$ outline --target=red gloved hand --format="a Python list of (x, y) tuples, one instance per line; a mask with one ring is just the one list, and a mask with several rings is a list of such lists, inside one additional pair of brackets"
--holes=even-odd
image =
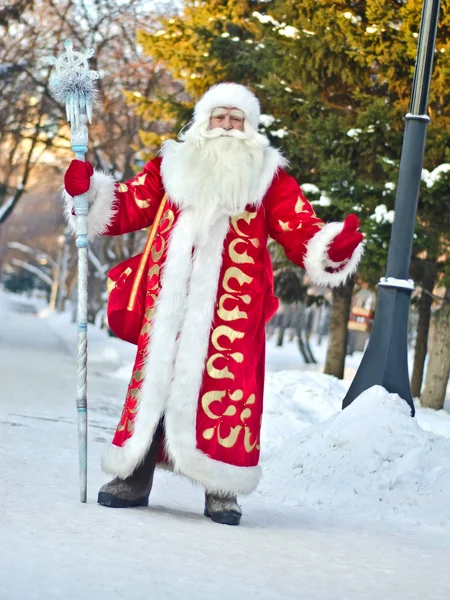
[(341, 262), (351, 257), (354, 251), (364, 238), (363, 234), (357, 231), (359, 224), (359, 218), (354, 214), (350, 214), (345, 219), (343, 229), (333, 240), (328, 250), (328, 255), (331, 261), (336, 262)]
[(65, 188), (68, 194), (73, 197), (81, 195), (89, 190), (90, 184), (90, 178), (93, 174), (94, 171), (92, 165), (88, 162), (84, 162), (80, 160), (72, 160), (72, 161), (64, 176), (64, 182)]

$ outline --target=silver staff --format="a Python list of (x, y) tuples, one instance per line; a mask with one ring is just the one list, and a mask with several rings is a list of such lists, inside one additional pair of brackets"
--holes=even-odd
[[(72, 149), (77, 159), (84, 161), (88, 146), (88, 132), (87, 121), (91, 122), (98, 73), (89, 69), (88, 60), (94, 53), (91, 48), (82, 53), (73, 51), (72, 41), (68, 40), (64, 43), (65, 51), (59, 58), (50, 57), (49, 62), (55, 66), (56, 73), (52, 78), (50, 84), (52, 95), (57, 101), (65, 104), (67, 119), (70, 123)], [(87, 490), (87, 301), (88, 255), (87, 220), (88, 210), (88, 195), (86, 193), (74, 198), (76, 221), (76, 245), (78, 249), (78, 309), (77, 313), (78, 335), (77, 394), (80, 495), (81, 502), (86, 502)]]

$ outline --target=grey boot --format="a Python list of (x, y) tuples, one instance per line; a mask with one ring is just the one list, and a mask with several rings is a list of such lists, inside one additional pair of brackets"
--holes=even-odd
[(130, 476), (124, 479), (117, 477), (112, 480), (101, 487), (98, 494), (98, 503), (104, 506), (120, 508), (124, 508), (148, 505), (149, 496), (152, 486), (154, 473), (162, 438), (162, 428), (160, 425), (156, 431), (150, 448), (144, 460), (135, 470)]
[(237, 502), (236, 496), (229, 494), (222, 494), (205, 492), (205, 506), (204, 515), (217, 523), (231, 525), (239, 525), (242, 514), (241, 508)]

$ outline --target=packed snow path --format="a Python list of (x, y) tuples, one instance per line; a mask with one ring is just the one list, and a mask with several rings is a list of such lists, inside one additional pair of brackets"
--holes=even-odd
[(88, 399), (90, 414), (88, 504), (79, 503), (77, 463), (75, 393), (76, 385), (75, 348), (48, 321), (33, 314), (33, 307), (20, 299), (0, 294), (0, 368), (1, 376), (0, 431), (1, 488), (3, 503), (0, 519), (0, 596), (2, 600), (164, 600), (239, 599), (378, 600), (448, 599), (450, 595), (450, 538), (440, 530), (366, 523), (361, 519), (345, 519), (316, 512), (269, 503), (259, 496), (242, 499), (244, 515), (240, 528), (217, 525), (202, 516), (203, 492), (186, 481), (166, 473), (157, 473), (149, 509), (118, 510), (96, 506), (96, 492), (106, 478), (100, 471), (99, 458), (105, 442), (109, 443), (127, 383), (110, 378), (111, 368), (117, 369), (117, 353), (100, 352), (107, 339), (92, 334)]

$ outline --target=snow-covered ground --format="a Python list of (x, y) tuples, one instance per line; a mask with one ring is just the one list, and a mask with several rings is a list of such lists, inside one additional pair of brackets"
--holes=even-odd
[[(446, 410), (437, 413), (418, 408), (417, 419), (410, 419), (405, 402), (376, 388), (340, 413), (340, 406), (348, 384), (320, 374), (320, 365), (305, 369), (293, 343), (279, 349), (268, 343), (267, 380), (262, 440), (264, 477), (257, 493), (241, 500), (245, 514), (239, 529), (216, 525), (202, 516), (203, 492), (184, 480), (167, 473), (157, 473), (149, 509), (114, 510), (96, 506), (96, 491), (107, 478), (100, 472), (99, 457), (113, 433), (127, 385), (134, 348), (92, 327), (89, 333), (89, 449), (88, 504), (78, 502), (75, 393), (76, 385), (76, 332), (68, 314), (48, 315), (41, 305), (0, 292), (0, 452), (3, 507), (0, 518), (0, 600), (70, 600), (261, 599), (356, 600), (449, 599), (450, 593), (450, 416)], [(350, 358), (348, 376), (361, 357)], [(327, 347), (314, 348), (319, 361)]]

